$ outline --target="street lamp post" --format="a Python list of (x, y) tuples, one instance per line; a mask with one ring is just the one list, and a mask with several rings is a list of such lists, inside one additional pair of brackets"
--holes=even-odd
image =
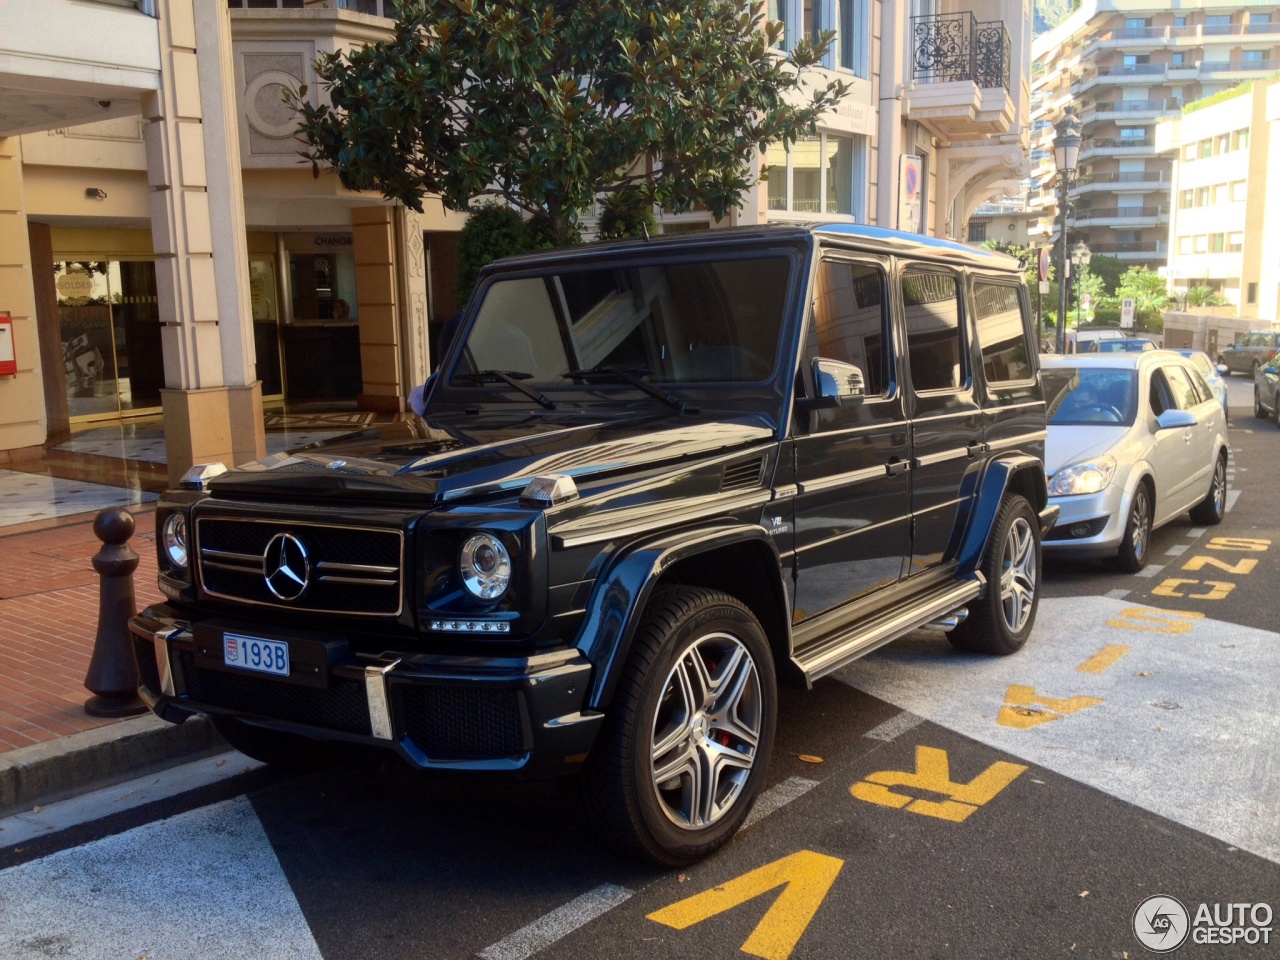
[[(1091, 252), (1085, 241), (1080, 241), (1072, 248), (1071, 259), (1073, 266), (1079, 269), (1087, 268), (1091, 260)], [(1080, 324), (1080, 297), (1077, 296), (1077, 328)]]
[(1056, 127), (1056, 135), (1053, 142), (1056, 166), (1059, 177), (1059, 198), (1058, 203), (1060, 256), (1058, 330), (1058, 354), (1066, 353), (1065, 327), (1067, 311), (1069, 278), (1068, 255), (1066, 238), (1068, 195), (1068, 190), (1078, 159), (1081, 137), (1081, 123), (1069, 107)]

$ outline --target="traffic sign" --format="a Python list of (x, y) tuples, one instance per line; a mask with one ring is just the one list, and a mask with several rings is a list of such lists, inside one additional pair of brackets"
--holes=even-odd
[(1134, 324), (1136, 310), (1134, 298), (1125, 298), (1122, 300), (1121, 321), (1121, 328), (1132, 328)]

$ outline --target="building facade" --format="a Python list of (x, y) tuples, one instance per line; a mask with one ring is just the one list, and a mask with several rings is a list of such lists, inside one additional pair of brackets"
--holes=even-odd
[[(261, 454), (263, 406), (358, 402), (363, 409), (394, 410), (431, 369), (433, 333), (456, 308), (453, 287), (457, 232), (465, 218), (429, 201), (423, 214), (342, 187), (336, 176), (301, 165), (285, 91), (321, 97), (313, 65), (319, 55), (391, 37), (395, 5), (383, 0), (12, 0), (0, 6), (0, 216), (11, 220), (0, 247), (0, 308), (13, 314), (20, 375), (0, 383), (0, 456), (35, 455), (50, 438), (84, 424), (164, 414), (171, 476), (206, 458), (240, 462)], [(923, 0), (771, 0), (766, 12), (785, 24), (784, 46), (825, 28), (838, 34), (821, 71), (849, 83), (850, 95), (791, 151), (769, 150), (754, 172), (769, 174), (724, 223), (714, 224), (706, 211), (659, 216), (666, 232), (820, 217), (960, 237), (979, 203), (1004, 193), (1026, 173), (1025, 133), (1029, 106), (1030, 0), (978, 0), (964, 5)]]
[(1187, 0), (1173, 5), (1145, 0), (1084, 0), (1069, 18), (1034, 41), (1031, 119), (1032, 185), (1028, 201), (1033, 237), (1057, 239), (1057, 176), (1052, 152), (1056, 125), (1070, 106), (1083, 123), (1083, 136), (1067, 220), (1068, 243), (1086, 242), (1092, 251), (1156, 269), (1166, 263), (1172, 206), (1170, 157), (1157, 148), (1153, 129), (1159, 120), (1179, 116), (1184, 105), (1280, 68), (1280, 7), (1269, 3), (1248, 4), (1239, 0)]
[(1273, 322), (1280, 318), (1280, 225), (1268, 225), (1280, 210), (1280, 189), (1267, 183), (1280, 132), (1280, 82), (1255, 80), (1187, 108), (1181, 118), (1161, 123), (1156, 130), (1156, 145), (1170, 158), (1173, 202), (1168, 241), (1169, 259), (1166, 273), (1172, 295), (1186, 305), (1189, 291), (1205, 287), (1227, 300), (1230, 315)]

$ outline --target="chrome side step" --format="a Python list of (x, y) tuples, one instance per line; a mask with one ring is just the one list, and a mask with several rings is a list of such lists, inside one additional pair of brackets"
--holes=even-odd
[(968, 619), (969, 613), (967, 607), (962, 607), (921, 626), (925, 629), (937, 629), (945, 631), (950, 631)]
[(985, 585), (981, 576), (975, 574), (975, 578), (957, 583), (917, 604), (905, 604), (829, 637), (795, 653), (792, 659), (809, 684), (861, 656), (913, 630), (929, 625), (964, 606), (980, 595)]

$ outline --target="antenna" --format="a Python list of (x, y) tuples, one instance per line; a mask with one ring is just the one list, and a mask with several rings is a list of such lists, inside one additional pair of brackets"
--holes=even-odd
[(646, 222), (642, 220), (641, 224), (644, 236), (646, 242), (650, 241), (650, 237)]

